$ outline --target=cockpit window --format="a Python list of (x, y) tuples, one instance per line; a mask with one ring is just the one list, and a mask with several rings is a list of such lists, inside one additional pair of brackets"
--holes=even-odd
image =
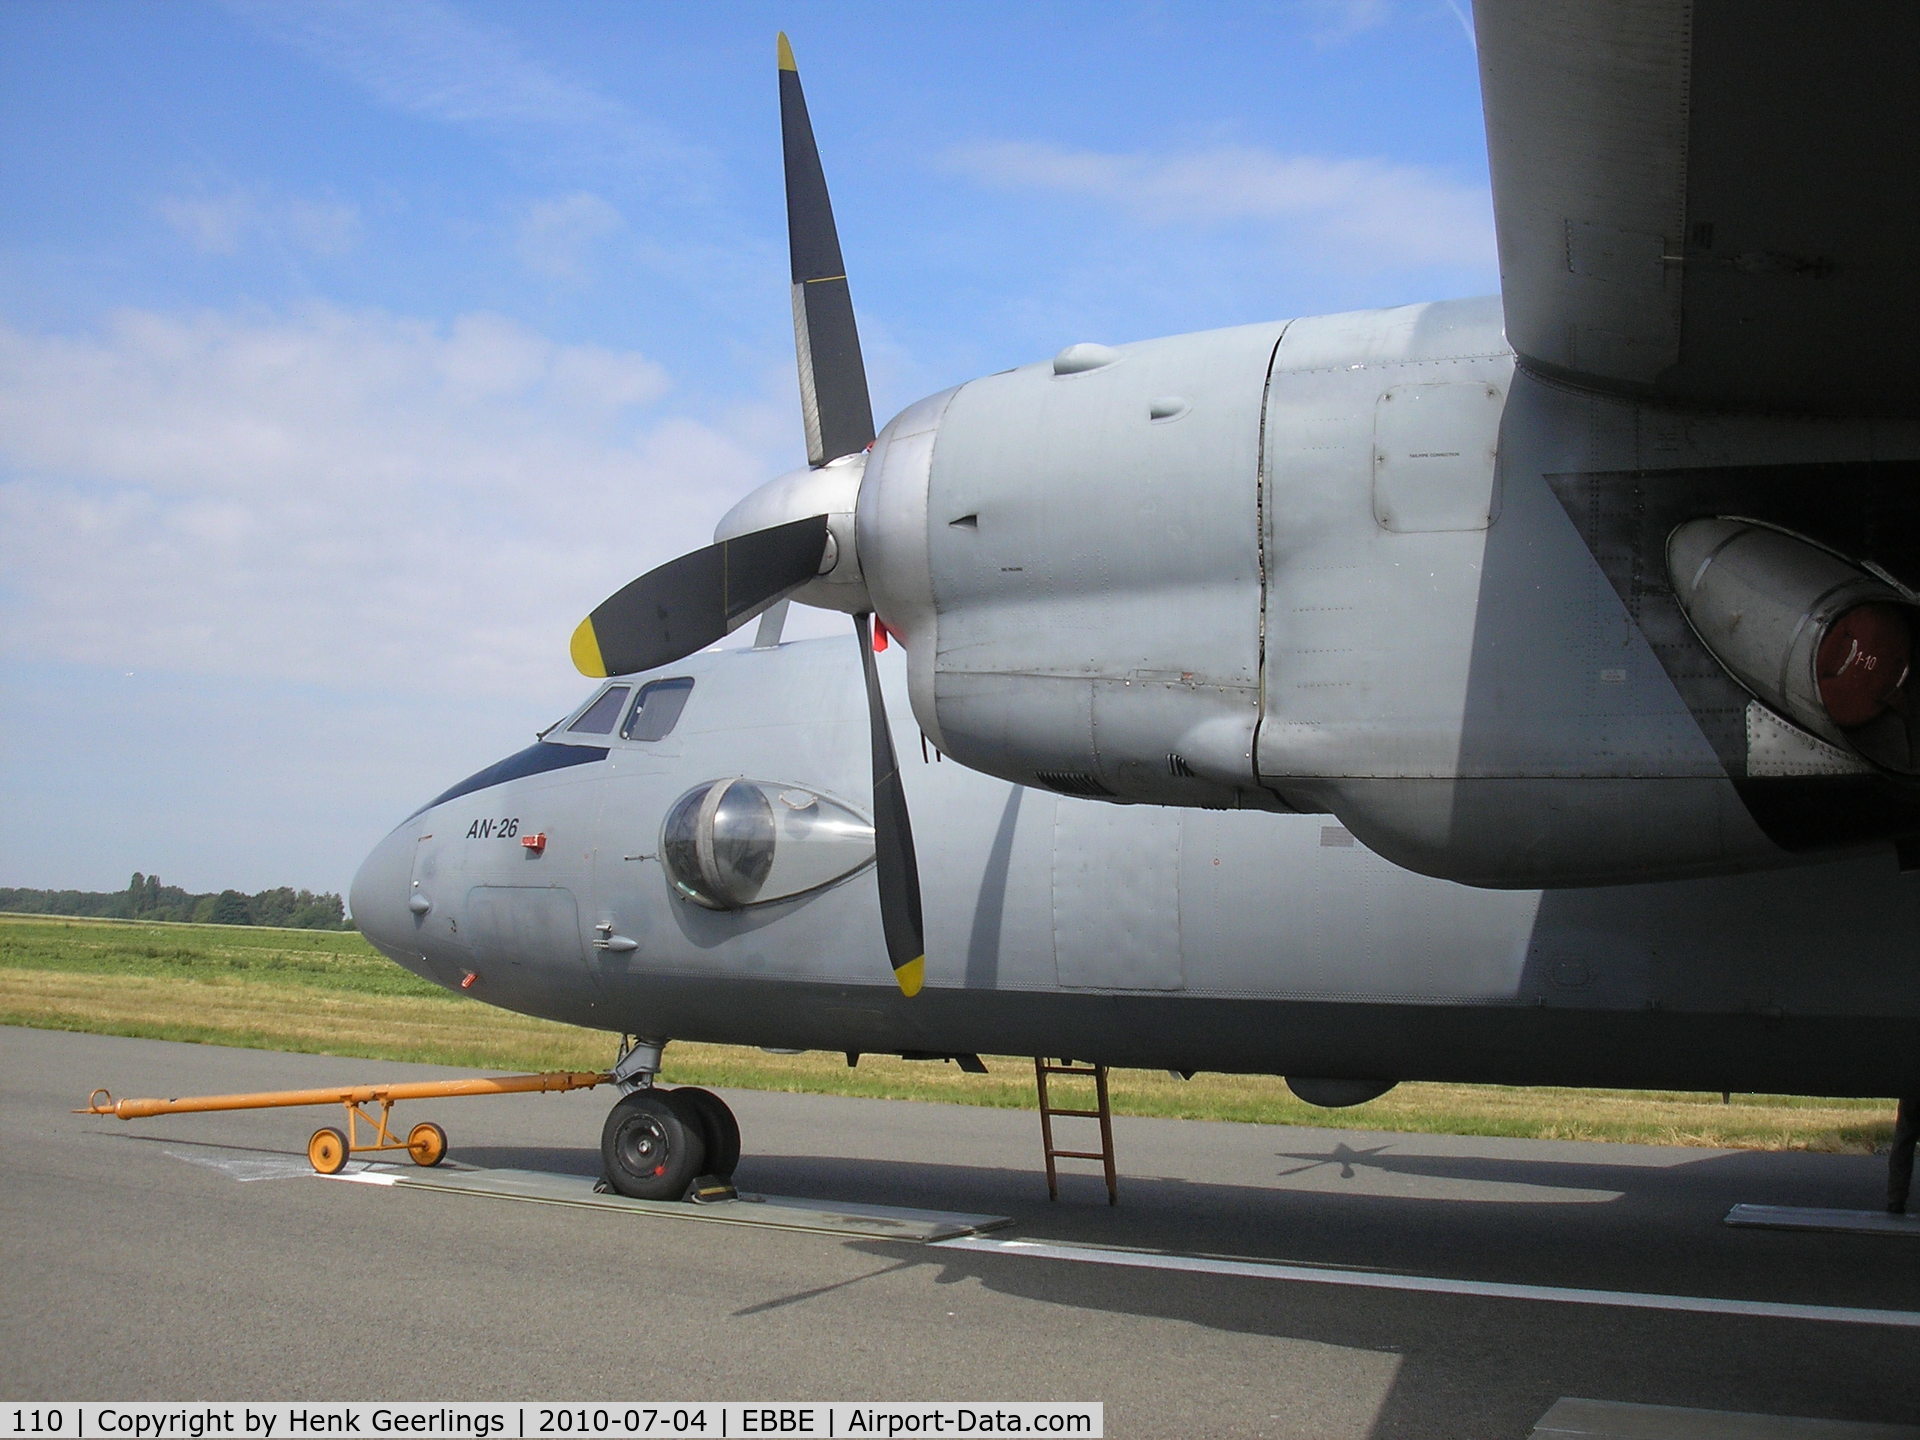
[(648, 683), (642, 688), (621, 732), (622, 738), (639, 741), (654, 741), (664, 738), (674, 729), (695, 683), (690, 677), (678, 677)]
[(629, 686), (619, 685), (607, 688), (568, 728), (569, 733), (606, 734), (611, 732), (631, 690)]

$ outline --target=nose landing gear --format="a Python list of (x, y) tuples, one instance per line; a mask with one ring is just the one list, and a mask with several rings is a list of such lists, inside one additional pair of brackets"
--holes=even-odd
[(733, 1198), (732, 1176), (739, 1160), (741, 1142), (738, 1121), (721, 1097), (698, 1087), (659, 1088), (653, 1084), (665, 1042), (636, 1041), (624, 1047), (613, 1073), (616, 1081), (630, 1090), (611, 1109), (603, 1128), (601, 1149), (607, 1187), (630, 1198), (671, 1201)]

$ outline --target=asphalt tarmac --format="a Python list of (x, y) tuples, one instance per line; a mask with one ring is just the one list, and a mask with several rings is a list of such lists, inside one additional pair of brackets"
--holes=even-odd
[[(429, 1067), (0, 1028), (0, 1399), (1101, 1400), (1109, 1436), (1524, 1437), (1561, 1397), (1861, 1421), (1920, 1422), (1920, 1238), (1730, 1229), (1721, 1220), (1734, 1203), (1870, 1209), (1881, 1198), (1883, 1160), (1119, 1119), (1120, 1206), (1111, 1209), (1092, 1166), (1047, 1202), (1034, 1113), (728, 1091), (744, 1130), (743, 1191), (1011, 1216), (975, 1248), (826, 1236), (316, 1179), (304, 1171), (304, 1138), (336, 1111), (273, 1110), (124, 1122), (68, 1113), (97, 1085), (123, 1096), (210, 1093), (458, 1075)], [(440, 1121), (459, 1165), (593, 1175), (608, 1091), (403, 1103), (398, 1119)]]

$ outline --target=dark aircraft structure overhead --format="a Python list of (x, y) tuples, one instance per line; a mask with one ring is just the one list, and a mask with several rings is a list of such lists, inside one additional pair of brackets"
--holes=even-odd
[(1920, 412), (1920, 399), (1904, 374), (1908, 326), (1920, 307), (1913, 241), (1920, 232), (1920, 140), (1909, 79), (1920, 44), (1913, 8), (1890, 3), (1810, 8), (1793, 0), (1719, 0), (1572, 5), (1483, 0), (1475, 5), (1508, 339), (1525, 365), (1575, 382), (1690, 407), (1909, 418)]

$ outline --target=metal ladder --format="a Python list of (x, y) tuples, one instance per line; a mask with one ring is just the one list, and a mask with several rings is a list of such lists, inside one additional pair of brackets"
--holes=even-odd
[[(1057, 1159), (1097, 1160), (1102, 1163), (1110, 1205), (1117, 1205), (1117, 1181), (1106, 1065), (1102, 1064), (1076, 1065), (1070, 1059), (1051, 1064), (1045, 1057), (1035, 1057), (1034, 1064), (1050, 1202), (1058, 1198)], [(1057, 1117), (1094, 1119), (1099, 1122), (1101, 1148), (1097, 1151), (1059, 1149), (1055, 1146), (1052, 1120)], [(1051, 1102), (1048, 1076), (1090, 1077), (1094, 1081), (1096, 1101), (1095, 1109), (1058, 1107)]]

